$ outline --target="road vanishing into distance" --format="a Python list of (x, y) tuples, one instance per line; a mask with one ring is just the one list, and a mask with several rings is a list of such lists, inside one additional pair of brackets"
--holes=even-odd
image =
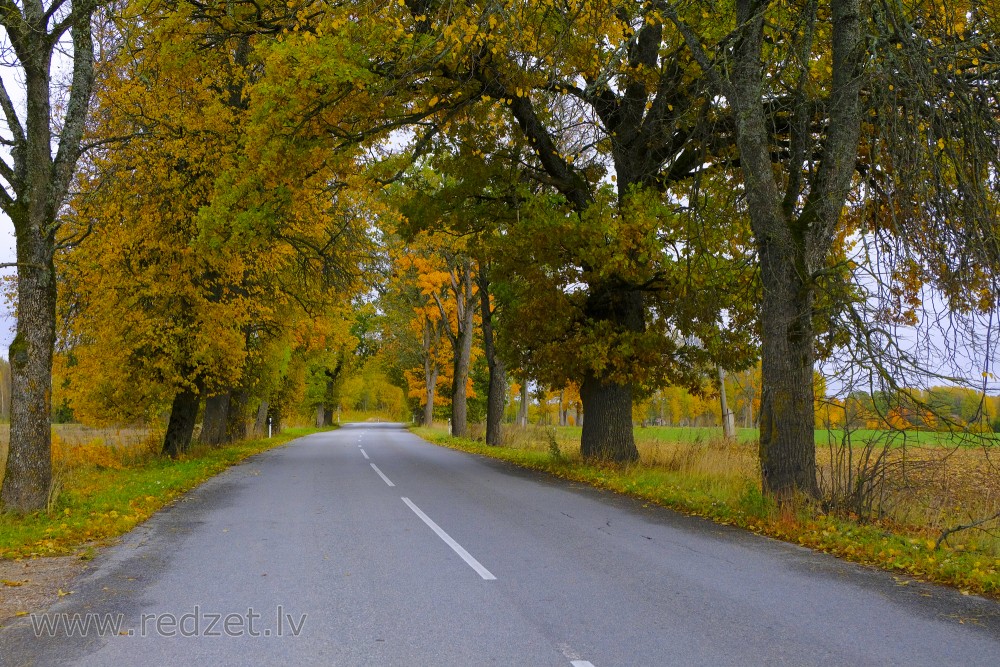
[(821, 554), (493, 461), (427, 444), (395, 424), (358, 424), (303, 438), (253, 458), (201, 486), (102, 553), (74, 589), (44, 616), (23, 619), (0, 633), (1, 665), (413, 665), (602, 667), (638, 665), (1000, 665), (1000, 604), (845, 563)]

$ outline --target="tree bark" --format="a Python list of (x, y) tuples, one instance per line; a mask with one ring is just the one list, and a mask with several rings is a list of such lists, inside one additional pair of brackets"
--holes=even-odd
[(528, 401), (529, 397), (528, 386), (528, 379), (524, 378), (521, 386), (519, 407), (518, 416), (518, 425), (523, 428), (526, 428), (528, 423)]
[(175, 459), (191, 450), (190, 449), (200, 401), (200, 394), (195, 388), (184, 387), (174, 397), (167, 429), (164, 438), (162, 453)]
[(45, 508), (48, 502), (52, 477), (51, 458), (51, 374), (55, 329), (56, 283), (52, 259), (44, 239), (36, 238), (31, 243), (28, 229), (18, 234), (18, 257), (20, 263), (37, 265), (38, 268), (23, 266), (18, 273), (17, 334), (9, 349), (12, 382), (10, 442), (2, 491), (2, 504), (5, 509), (22, 512)]
[(228, 442), (238, 442), (246, 439), (248, 430), (247, 409), (249, 398), (248, 391), (241, 389), (231, 391), (229, 409), (227, 414), (226, 431), (226, 437)]
[(491, 305), (488, 273), (485, 268), (481, 268), (479, 279), (479, 290), (481, 309), (481, 317), (485, 356), (487, 361), (489, 380), (487, 400), (487, 418), (485, 440), (487, 445), (496, 446), (502, 445), (502, 424), (507, 392), (507, 384), (505, 364), (496, 353), (495, 338), (493, 327), (493, 319), (494, 311)]
[(266, 435), (268, 425), (267, 421), (269, 406), (269, 402), (265, 400), (262, 400), (259, 405), (255, 422), (254, 431), (257, 436), (262, 436)]
[(231, 398), (230, 392), (206, 397), (205, 407), (200, 438), (201, 443), (213, 446), (218, 446), (227, 442), (227, 427), (229, 415)]
[(455, 359), (452, 388), (452, 434), (456, 437), (465, 437), (468, 431), (467, 422), (467, 381), (470, 371), (472, 340), (471, 315), (468, 319), (469, 328), (460, 340), (460, 347)]
[(814, 359), (814, 339), (812, 325), (812, 290), (802, 285), (787, 261), (775, 260), (766, 253), (761, 255), (761, 276), (764, 292), (761, 311), (762, 377), (759, 453), (764, 488), (781, 497), (798, 492), (817, 498), (819, 493), (816, 479), (815, 410), (813, 381)]
[(438, 371), (437, 367), (431, 363), (428, 359), (425, 359), (425, 402), (423, 420), (423, 425), (429, 426), (433, 425), (433, 420), (434, 404)]
[(632, 403), (632, 386), (601, 382), (592, 374), (588, 374), (581, 385), (580, 392), (586, 417), (583, 427), (581, 442), (581, 453), (586, 460), (591, 460), (621, 463), (633, 462), (639, 459), (638, 452), (635, 445), (631, 415)]
[(439, 367), (434, 356), (434, 350), (440, 341), (441, 331), (440, 323), (432, 322), (430, 318), (425, 316), (422, 341), (422, 352), (424, 368), (425, 394), (423, 421), (423, 426), (433, 426), (433, 414), (437, 380), (439, 375)]
[[(604, 377), (588, 371), (582, 384), (580, 393), (586, 418), (582, 431), (581, 452), (584, 458), (623, 463), (637, 461), (639, 457), (635, 444), (632, 420), (632, 387), (609, 381)], [(642, 292), (610, 287), (604, 287), (593, 290), (587, 301), (585, 314), (594, 321), (609, 321), (616, 330), (642, 331), (645, 324), (645, 309)]]
[(720, 396), (721, 420), (725, 439), (730, 440), (735, 439), (735, 425), (733, 413), (730, 411), (726, 393), (725, 382), (725, 371), (720, 365), (718, 369)]
[(334, 422), (334, 412), (337, 401), (336, 392), (336, 378), (329, 378), (326, 383), (324, 400), (324, 404), (321, 407), (322, 412), (321, 425), (327, 427), (333, 426)]

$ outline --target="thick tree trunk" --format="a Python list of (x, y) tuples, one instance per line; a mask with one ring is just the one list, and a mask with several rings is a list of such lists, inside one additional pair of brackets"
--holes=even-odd
[(226, 431), (227, 442), (238, 442), (246, 439), (248, 430), (247, 409), (249, 398), (247, 391), (243, 390), (233, 390), (230, 395), (230, 402), (227, 416)]
[[(473, 328), (475, 311), (472, 261), (466, 258), (456, 274), (453, 270), (452, 287), (456, 300), (456, 331), (449, 334), (453, 347), (454, 356), (453, 363), (453, 376), (451, 397), (452, 405), (452, 435), (464, 438), (467, 434), (467, 382), (470, 370), (472, 345), (474, 332)], [(439, 300), (442, 317), (446, 319), (446, 314)]]
[(454, 370), (452, 388), (452, 434), (457, 437), (465, 437), (467, 433), (467, 381), (470, 370), (472, 339), (471, 321), (470, 326), (466, 333), (459, 338), (460, 348), (457, 353), (454, 362)]
[(762, 280), (764, 293), (761, 312), (762, 342), (762, 387), (759, 452), (764, 489), (779, 497), (788, 497), (796, 492), (817, 498), (815, 434), (815, 410), (813, 382), (814, 363), (812, 317), (812, 292), (798, 277), (789, 259), (772, 256), (772, 252), (763, 252), (761, 258)]
[[(609, 381), (588, 370), (580, 392), (586, 419), (582, 429), (581, 450), (583, 458), (624, 463), (638, 460), (638, 453), (635, 445), (632, 418), (632, 387)], [(642, 292), (609, 287), (595, 287), (588, 299), (586, 310), (587, 316), (596, 321), (610, 322), (615, 330), (642, 331), (645, 325), (645, 308)]]
[(581, 386), (580, 392), (586, 419), (583, 427), (581, 441), (581, 453), (585, 459), (621, 463), (638, 461), (639, 455), (635, 444), (631, 417), (632, 407), (632, 386), (609, 383), (603, 383), (592, 375), (588, 374)]
[(173, 458), (186, 454), (190, 449), (200, 401), (200, 393), (192, 388), (185, 387), (176, 394), (173, 400), (169, 421), (164, 438), (163, 453)]
[(44, 239), (36, 236), (33, 229), (20, 229), (18, 233), (18, 261), (22, 264), (18, 272), (17, 334), (9, 349), (12, 381), (10, 440), (1, 500), (6, 511), (26, 512), (45, 508), (48, 501), (52, 477), (51, 458), (51, 375), (55, 328), (56, 282), (50, 249)]
[(205, 407), (200, 438), (201, 443), (213, 446), (219, 446), (227, 441), (227, 426), (231, 400), (230, 392), (207, 397)]
[(423, 425), (428, 426), (433, 425), (433, 417), (437, 378), (438, 374), (437, 368), (425, 360), (425, 402), (423, 420)]
[(329, 379), (326, 384), (324, 405), (322, 407), (322, 418), (321, 425), (328, 427), (334, 425), (334, 414), (337, 402), (336, 389), (336, 381), (333, 379)]
[(259, 405), (255, 421), (254, 431), (257, 436), (266, 436), (268, 423), (267, 420), (269, 408), (269, 402), (265, 400), (262, 400)]
[(487, 413), (485, 441), (487, 445), (498, 446), (502, 445), (502, 423), (507, 393), (506, 366), (496, 353), (493, 325), (493, 309), (490, 303), (489, 281), (485, 267), (479, 274), (479, 288), (484, 351), (488, 366), (489, 378), (487, 401)]
[(495, 358), (489, 369), (490, 374), (487, 401), (486, 445), (501, 446), (503, 442), (502, 427), (508, 389), (505, 364), (501, 359)]
[(522, 382), (520, 394), (520, 398), (518, 416), (518, 425), (523, 428), (526, 428), (528, 423), (528, 406), (529, 394), (527, 377)]

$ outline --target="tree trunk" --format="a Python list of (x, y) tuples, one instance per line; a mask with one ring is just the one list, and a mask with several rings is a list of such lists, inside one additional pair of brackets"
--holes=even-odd
[(333, 426), (334, 422), (334, 412), (337, 401), (336, 390), (336, 381), (332, 378), (327, 380), (325, 391), (324, 405), (321, 407), (322, 411), (322, 416), (321, 425), (327, 427)]
[(173, 400), (170, 416), (164, 439), (162, 452), (172, 458), (176, 458), (187, 453), (190, 449), (200, 401), (200, 394), (195, 388), (184, 387), (176, 394)]
[[(852, 179), (857, 158), (861, 123), (862, 65), (866, 57), (859, 0), (833, 0), (830, 4), (832, 24), (832, 79), (828, 103), (829, 117), (824, 130), (821, 162), (811, 170), (807, 186), (801, 178), (810, 150), (793, 146), (787, 165), (786, 191), (782, 193), (776, 175), (769, 124), (764, 109), (768, 76), (762, 63), (766, 4), (755, 0), (737, 0), (737, 34), (734, 41), (731, 85), (726, 93), (733, 106), (746, 202), (759, 256), (763, 294), (760, 314), (762, 371), (760, 459), (764, 492), (783, 500), (799, 493), (818, 498), (815, 462), (812, 311), (815, 285), (813, 276), (825, 268)], [(793, 109), (794, 122), (806, 124), (814, 111), (804, 100)]]
[(725, 370), (719, 365), (718, 370), (720, 393), (720, 398), (721, 418), (724, 436), (727, 440), (731, 440), (735, 439), (735, 423), (733, 413), (730, 411), (727, 399), (725, 384)]
[(529, 396), (528, 387), (528, 381), (526, 377), (522, 382), (520, 394), (520, 399), (518, 417), (518, 425), (523, 428), (526, 428), (528, 423), (528, 400)]
[(438, 372), (436, 366), (433, 366), (429, 361), (425, 360), (425, 404), (424, 409), (423, 424), (428, 427), (433, 425), (433, 417), (436, 386)]
[(231, 400), (230, 393), (226, 393), (214, 395), (206, 398), (205, 407), (200, 438), (201, 443), (213, 446), (218, 446), (227, 442), (227, 426)]
[(631, 417), (632, 405), (632, 386), (609, 383), (603, 383), (592, 375), (588, 374), (581, 385), (580, 392), (586, 419), (583, 427), (581, 441), (581, 453), (585, 459), (621, 463), (638, 461), (639, 455), (635, 444)]
[(467, 381), (470, 370), (472, 339), (471, 320), (470, 316), (469, 327), (463, 336), (459, 338), (460, 347), (454, 361), (454, 370), (452, 388), (452, 434), (456, 437), (465, 437), (467, 433)]
[(762, 386), (759, 453), (764, 488), (777, 497), (788, 497), (797, 492), (817, 498), (813, 370), (812, 290), (802, 284), (788, 259), (773, 257), (769, 251), (761, 255), (763, 298), (761, 313), (762, 340)]
[[(632, 387), (608, 381), (588, 369), (580, 393), (586, 418), (581, 437), (581, 453), (585, 459), (627, 463), (639, 460), (638, 453), (635, 445), (632, 418)], [(616, 331), (642, 332), (645, 326), (645, 307), (642, 292), (618, 288), (614, 286), (595, 287), (588, 297), (585, 312), (588, 317), (599, 322), (609, 322)]]
[(566, 391), (562, 390), (559, 395), (559, 419), (558, 424), (562, 427), (567, 426), (568, 416), (568, 407), (566, 406), (564, 396)]
[[(453, 376), (451, 397), (452, 405), (452, 435), (456, 437), (465, 437), (467, 433), (467, 380), (470, 372), (474, 317), (475, 314), (472, 261), (466, 258), (457, 272), (452, 270), (452, 287), (456, 300), (456, 330), (448, 334), (453, 346), (454, 357), (453, 362)], [(439, 299), (438, 304), (444, 322), (448, 322), (447, 315)]]
[(5, 509), (21, 513), (45, 508), (48, 502), (52, 476), (51, 457), (51, 378), (53, 349), (55, 337), (56, 282), (51, 253), (44, 239), (34, 235), (34, 231), (22, 228), (17, 235), (18, 262), (23, 265), (18, 272), (17, 334), (9, 349), (12, 381), (10, 440), (1, 500)]
[(226, 431), (226, 437), (228, 442), (238, 442), (247, 439), (247, 408), (249, 400), (249, 396), (246, 390), (233, 390), (230, 395), (230, 402), (227, 416)]
[(269, 402), (265, 400), (262, 400), (259, 405), (255, 422), (254, 430), (256, 435), (259, 437), (267, 434), (267, 428), (268, 424), (267, 420), (269, 407)]
[(485, 440), (487, 445), (496, 446), (502, 445), (502, 423), (507, 391), (506, 371), (505, 365), (496, 353), (493, 326), (493, 309), (490, 303), (490, 295), (488, 275), (485, 267), (480, 271), (479, 286), (484, 352), (487, 362), (489, 374), (489, 380), (487, 400), (487, 418)]
[(487, 411), (486, 444), (494, 446), (501, 446), (503, 442), (502, 428), (508, 388), (505, 364), (501, 359), (496, 358), (489, 368), (489, 383), (487, 401)]

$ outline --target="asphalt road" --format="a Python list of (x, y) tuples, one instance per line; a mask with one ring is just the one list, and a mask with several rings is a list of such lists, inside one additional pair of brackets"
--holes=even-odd
[[(361, 424), (303, 438), (230, 470), (163, 511), (94, 561), (94, 568), (46, 616), (22, 621), (0, 633), (0, 664), (7, 665), (509, 665), (577, 667), (635, 665), (1000, 665), (1000, 604), (843, 563), (834, 558), (466, 454), (435, 447), (390, 424)], [(66, 631), (74, 613), (91, 626)], [(106, 618), (121, 625), (96, 629)]]

